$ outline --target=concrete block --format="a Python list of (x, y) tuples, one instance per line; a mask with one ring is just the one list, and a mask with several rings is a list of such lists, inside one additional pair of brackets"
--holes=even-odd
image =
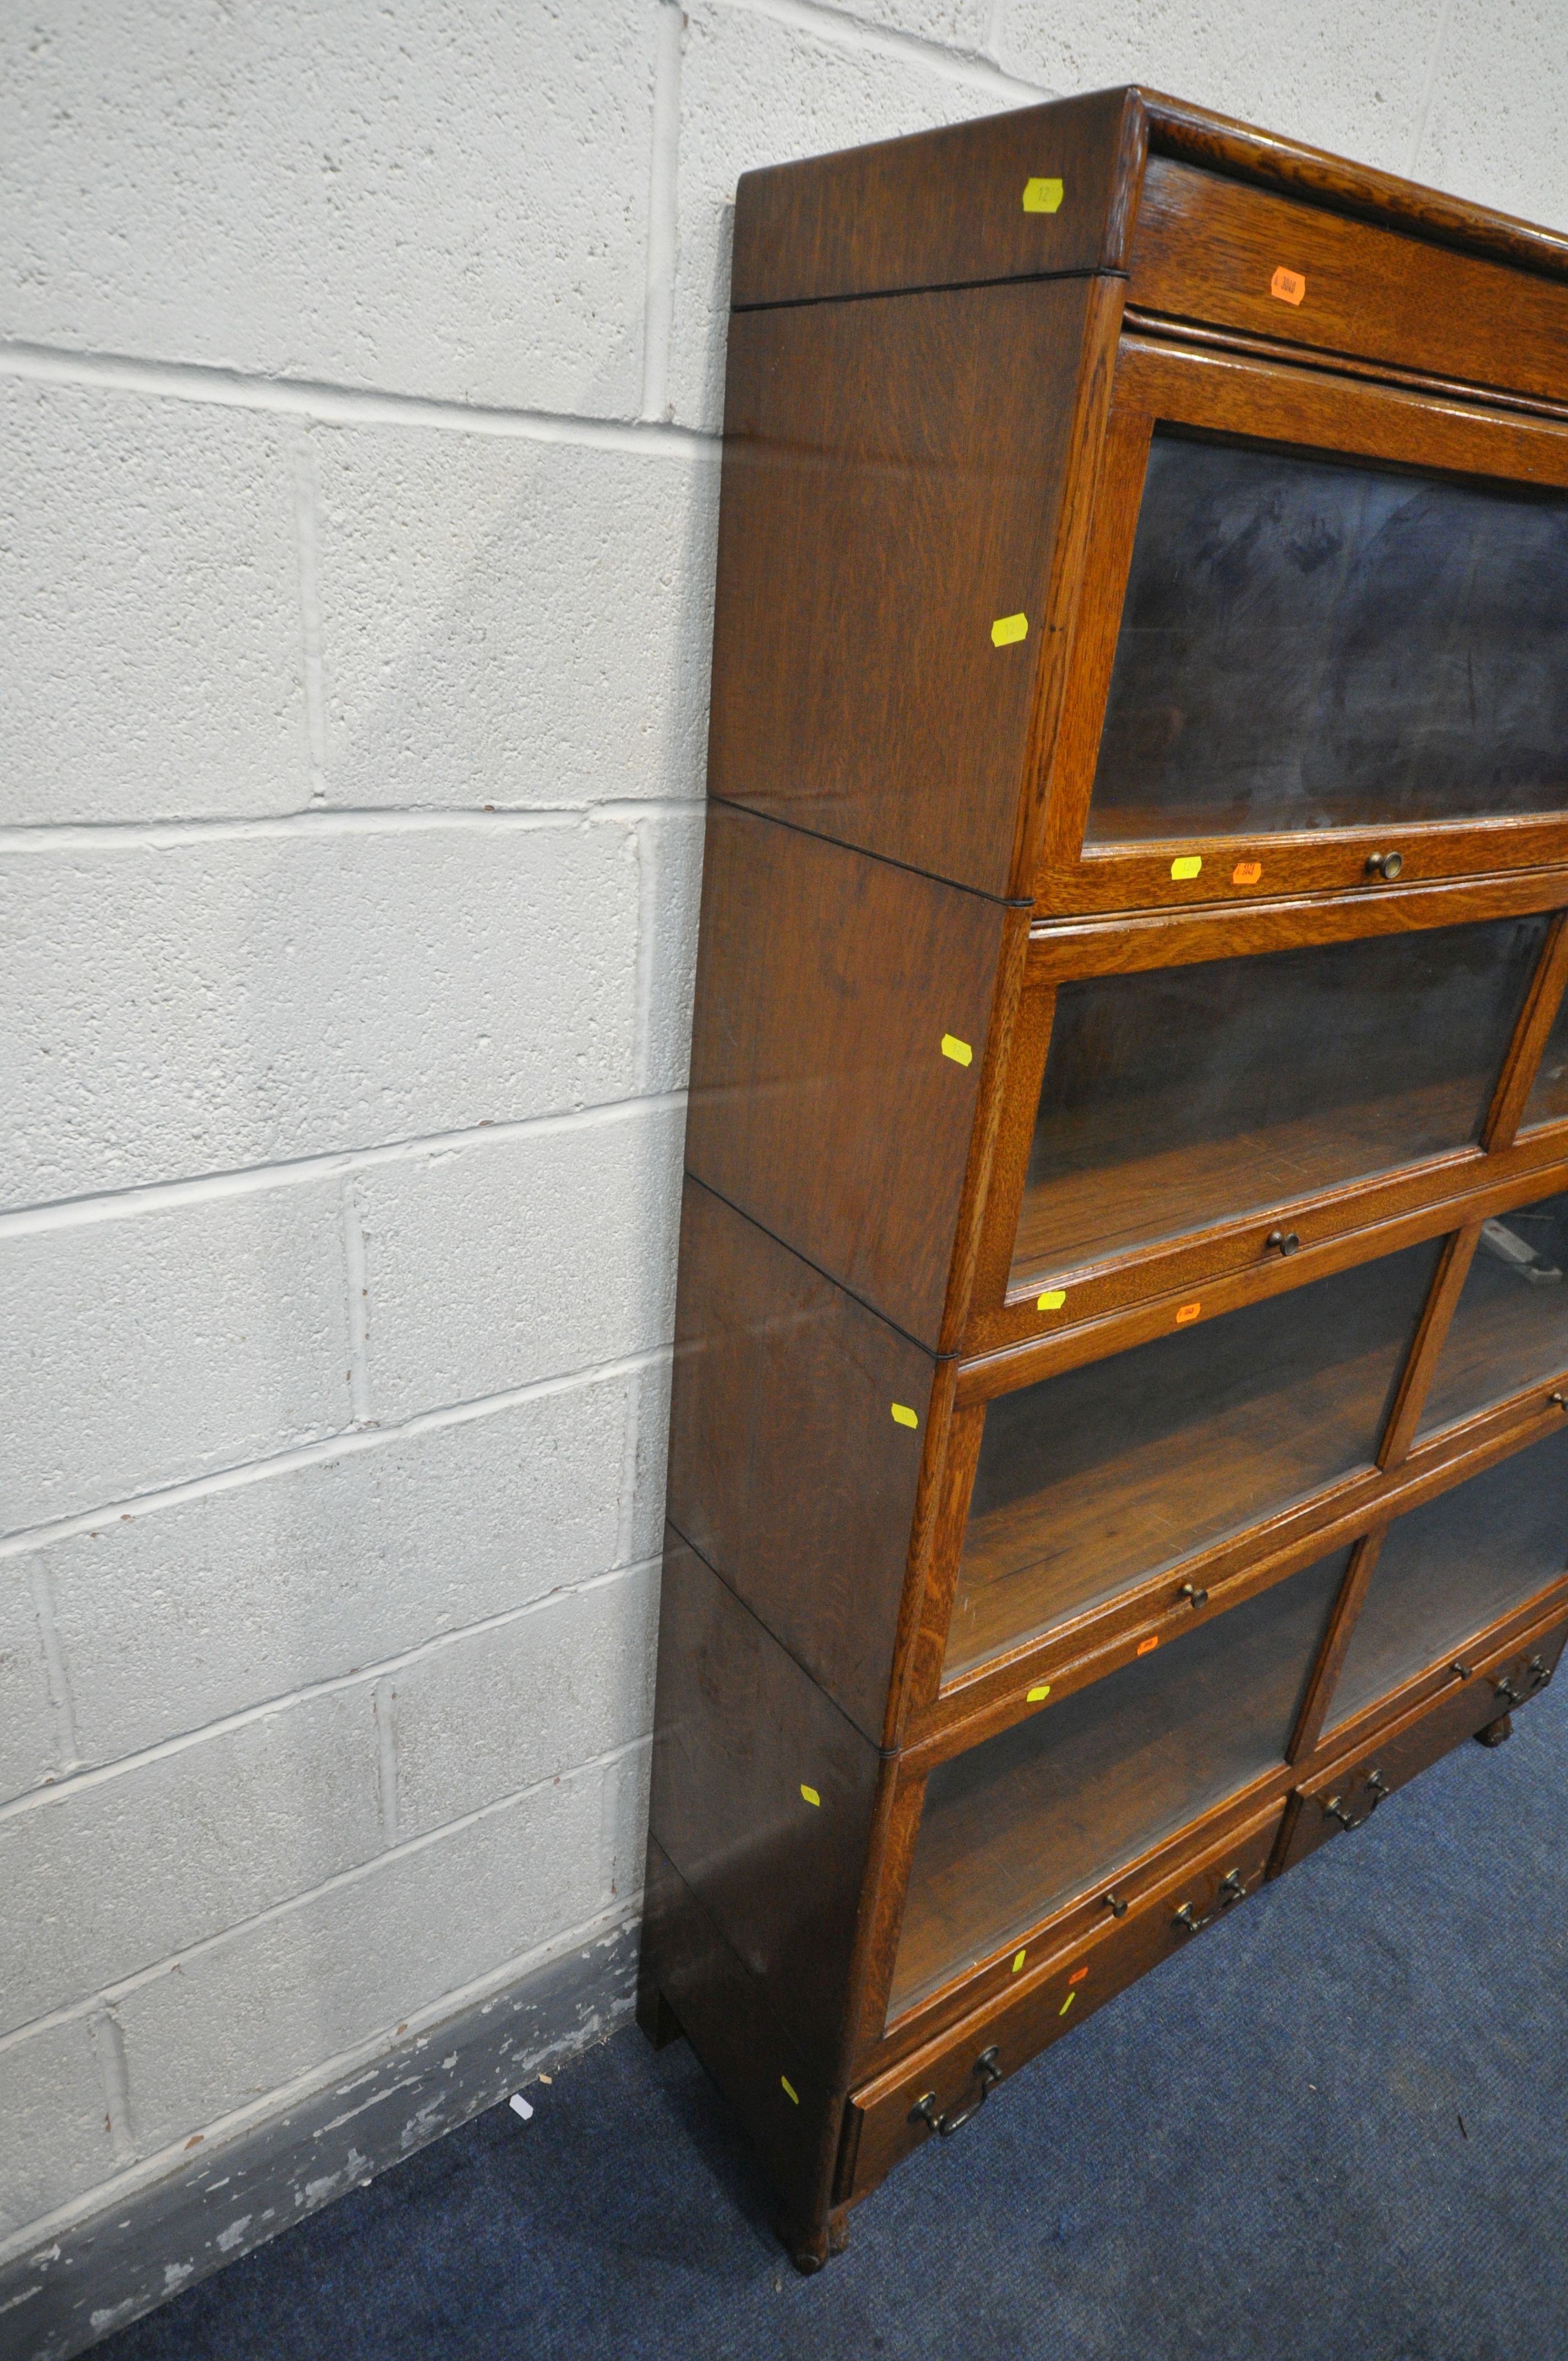
[(992, 11), (992, 0), (854, 0), (845, 12), (853, 17), (978, 54), (983, 52)]
[(318, 562), (327, 714), (327, 799), (353, 806), (565, 807), (607, 799), (700, 795), (706, 732), (718, 468), (712, 460), (389, 428), (317, 430)]
[(635, 1020), (637, 880), (635, 840), (621, 822), (451, 823), (429, 827), (96, 846), (17, 854), (0, 887), (0, 921), (16, 950), (21, 1011), (6, 1101), (17, 1144), (5, 1164), (12, 1203), (38, 1202), (519, 1118), (616, 1097), (631, 1087)]
[(181, 2136), (362, 2042), (592, 1917), (601, 1905), (603, 1792), (609, 1772), (596, 1768), (533, 1791), (429, 1842), (395, 1852), (365, 1872), (178, 1961), (119, 1997), (131, 2099), (139, 2138), (149, 2148)]
[(639, 858), (642, 873), (640, 922), (642, 938), (641, 965), (646, 983), (638, 1063), (641, 1087), (654, 1093), (684, 1090), (687, 1083), (706, 815), (701, 807), (646, 819), (638, 829)]
[(0, 825), (276, 812), (304, 806), (312, 789), (302, 674), (302, 611), (290, 436), (279, 422), (253, 413), (99, 390), (15, 382), (0, 385), (0, 425), (8, 458), (0, 484), (0, 598), (6, 619), (6, 695), (0, 708)]
[(0, 1803), (59, 1775), (61, 1766), (57, 1712), (50, 1687), (31, 1582), (32, 1562), (26, 1557), (0, 1561)]
[(78, 1750), (85, 1762), (103, 1763), (310, 1684), (346, 1675), (602, 1572), (615, 1562), (626, 1423), (634, 1379), (624, 1376), (531, 1399), (488, 1415), (266, 1477), (60, 1541), (42, 1552), (53, 1590), (56, 1628), (70, 1667)]
[(651, 1730), (659, 1586), (657, 1565), (643, 1565), (544, 1600), (501, 1627), (469, 1633), (433, 1651), (390, 1676), (396, 1732), (398, 1833), (400, 1839), (424, 1833), (544, 1778), (631, 1743)]
[(10, 1411), (0, 1450), (0, 1529), (18, 1530), (281, 1450), (347, 1424), (346, 1315), (338, 1191), (331, 1181), (314, 1180), (40, 1230), (0, 1234), (0, 1334), (5, 1338), (4, 1388)]
[(721, 422), (733, 200), (739, 175), (751, 169), (984, 115), (1007, 103), (981, 82), (968, 87), (913, 52), (861, 48), (713, 0), (687, 0), (688, 27), (682, 71), (678, 197), (679, 239), (669, 379), (674, 417), (716, 430)]
[(0, 1927), (0, 2030), (9, 2030), (49, 2010), (64, 2007), (367, 1860), (383, 1847), (370, 1684), (308, 1698), (192, 1744), (13, 1805), (0, 1818), (0, 1890), (7, 1898)]
[(0, 2121), (5, 2127), (0, 2145), (0, 2237), (16, 2232), (110, 2177), (117, 2166), (91, 2026), (86, 2016), (80, 2016), (0, 2043)]
[(1560, 0), (1515, 0), (1506, 8), (1486, 5), (1486, 0), (1453, 0), (1422, 135), (1404, 170), (1420, 181), (1561, 230), (1568, 224), (1568, 159), (1564, 157), (1561, 126), (1568, 107), (1568, 46)]
[(1003, 70), (1058, 92), (1091, 91), (1135, 81), (1398, 173), (1409, 170), (1409, 150), (1443, 0), (1404, 0), (1399, 8), (1368, 9), (1357, 0), (1329, 0), (1307, 9), (1297, 0), (1208, 0), (1201, 9), (1170, 6), (1169, 0), (1127, 0), (1113, 9), (1069, 9), (1056, 0), (1002, 0), (995, 52)]
[(638, 1373), (635, 1401), (636, 1433), (631, 1516), (622, 1554), (629, 1562), (660, 1554), (663, 1547), (672, 1367), (670, 1357), (664, 1357)]
[(637, 1910), (641, 1894), (646, 1860), (652, 1749), (651, 1741), (630, 1751), (607, 1770), (601, 1785), (600, 1843), (606, 1908), (623, 1905), (630, 1911)]
[(672, 1337), (683, 1111), (635, 1106), (365, 1170), (355, 1185), (363, 1211), (370, 1301), (369, 1366), (377, 1413), (389, 1422), (655, 1348)]
[(550, 0), (445, 0), (389, 12), (358, 0), (334, 6), (227, 7), (216, 0), (40, 0), (25, 14), (7, 13), (0, 64), (5, 172), (0, 186), (0, 315), (10, 336), (499, 404), (630, 415), (639, 396), (656, 11), (643, 0), (604, 0), (564, 10)]

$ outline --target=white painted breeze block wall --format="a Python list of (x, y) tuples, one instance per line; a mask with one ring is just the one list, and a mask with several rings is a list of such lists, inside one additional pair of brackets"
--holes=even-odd
[(1134, 78), (1532, 217), (1568, 223), (1563, 0), (17, 0), (0, 22), (4, 708), (0, 810), (7, 999), (0, 1302), (7, 1375), (0, 1555), (0, 2259), (146, 2183), (177, 2158), (637, 1908), (700, 808), (729, 201), (743, 168)]

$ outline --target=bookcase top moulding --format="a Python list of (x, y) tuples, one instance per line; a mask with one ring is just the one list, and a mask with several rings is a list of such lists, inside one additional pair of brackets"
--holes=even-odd
[(1095, 272), (1127, 274), (1133, 264), (1141, 200), (1151, 159), (1167, 159), (1296, 200), (1319, 210), (1555, 280), (1568, 279), (1568, 236), (1135, 85), (1062, 100), (745, 174), (738, 184), (731, 297), (736, 308), (1012, 279)]

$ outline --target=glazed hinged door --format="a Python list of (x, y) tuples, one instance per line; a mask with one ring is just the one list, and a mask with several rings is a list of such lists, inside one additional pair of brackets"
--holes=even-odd
[(1301, 1530), (1307, 1508), (1334, 1514), (1351, 1478), (1372, 1473), (1443, 1244), (1437, 1236), (1005, 1392), (966, 1413), (981, 1423), (942, 1674), (947, 1684), (1137, 1593), (1144, 1608), (1206, 1594), (1241, 1548), (1254, 1557)]
[(938, 1764), (928, 1773), (909, 1874), (887, 2014), (898, 2017), (1017, 1942), (1072, 1901), (1113, 1882), (1117, 1872), (1282, 1765), (1350, 1556), (1342, 1549), (1070, 1694)]
[(1382, 1539), (1330, 1703), (1323, 1742), (1423, 1673), (1463, 1660), (1461, 1651), (1480, 1641), (1508, 1614), (1541, 1601), (1562, 1581), (1568, 1563), (1568, 1428), (1523, 1448), (1395, 1519)]
[(1568, 426), (1139, 336), (1124, 337), (1102, 470), (1069, 706), (1049, 784), (1047, 851), (1036, 899), (1049, 912), (1129, 909), (1288, 893), (1354, 889), (1555, 862), (1568, 847), (1568, 675), (1559, 654), (1568, 632)]
[(1554, 1406), (1568, 1402), (1568, 1195), (1560, 1191), (1487, 1218), (1464, 1238), (1466, 1268), (1420, 1413), (1415, 1438), (1418, 1447), (1454, 1427), (1523, 1397), (1545, 1395)]
[(1170, 1293), (1191, 1291), (1398, 1215), (1547, 1167), (1563, 1137), (1550, 1125), (1519, 1132), (1518, 1116), (1562, 988), (1568, 939), (1543, 905), (1568, 893), (1568, 880), (1551, 871), (1493, 887), (1446, 887), (1391, 895), (1373, 916), (1335, 902), (1231, 915), (1190, 914), (1131, 928), (1040, 928), (1033, 937), (980, 1254), (970, 1349), (988, 1349)]

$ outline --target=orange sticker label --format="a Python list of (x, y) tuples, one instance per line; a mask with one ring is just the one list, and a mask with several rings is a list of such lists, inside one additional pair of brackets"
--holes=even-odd
[(1197, 1319), (1201, 1312), (1201, 1301), (1193, 1301), (1178, 1308), (1175, 1317), (1177, 1324), (1186, 1324)]
[(1068, 1980), (1069, 1985), (1075, 1985), (1080, 1982), (1086, 1978), (1089, 1971), (1087, 1963), (1075, 1971)]
[(1257, 883), (1261, 876), (1261, 862), (1243, 862), (1237, 863), (1233, 871), (1233, 883), (1238, 884), (1252, 884)]
[(1306, 280), (1304, 276), (1280, 266), (1275, 270), (1270, 281), (1270, 292), (1277, 299), (1293, 305), (1300, 305), (1306, 291)]
[(1135, 1651), (1136, 1654), (1140, 1656), (1155, 1650), (1159, 1644), (1157, 1636), (1150, 1636), (1138, 1643)]

